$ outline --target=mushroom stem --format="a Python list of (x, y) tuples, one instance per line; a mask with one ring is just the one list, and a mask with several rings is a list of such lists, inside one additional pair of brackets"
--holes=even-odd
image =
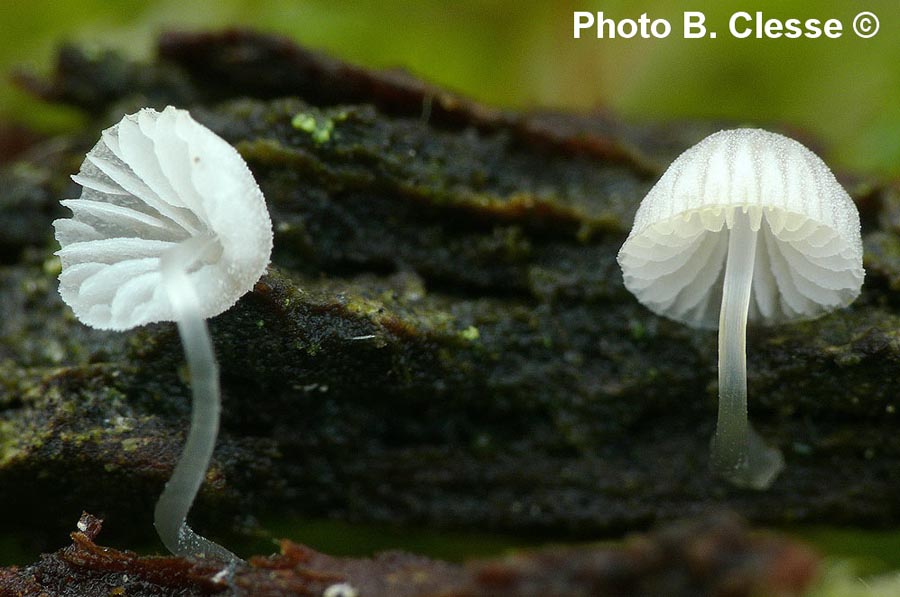
[(182, 454), (155, 507), (154, 524), (164, 545), (174, 554), (186, 557), (207, 557), (225, 561), (240, 560), (237, 556), (225, 548), (197, 534), (186, 522), (186, 517), (206, 475), (218, 432), (220, 408), (219, 372), (206, 322), (201, 315), (199, 300), (187, 273), (186, 265), (191, 262), (209, 246), (209, 239), (195, 239), (202, 242), (188, 241), (161, 258), (162, 281), (175, 315), (189, 369), (193, 394), (191, 425)]
[(719, 396), (717, 429), (712, 442), (712, 467), (715, 472), (738, 486), (759, 489), (767, 488), (783, 467), (783, 458), (777, 449), (769, 448), (753, 429), (748, 420), (746, 368), (746, 329), (759, 230), (752, 227), (749, 215), (742, 210), (736, 210), (733, 226), (730, 230), (719, 323), (718, 362)]

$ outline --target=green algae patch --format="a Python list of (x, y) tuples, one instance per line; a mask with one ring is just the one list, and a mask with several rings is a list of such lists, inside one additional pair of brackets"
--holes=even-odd
[(473, 326), (469, 326), (464, 330), (460, 332), (460, 336), (464, 339), (470, 341), (475, 341), (479, 339), (480, 333), (477, 327)]
[(335, 129), (335, 124), (347, 119), (348, 112), (340, 110), (333, 110), (331, 111), (314, 113), (312, 112), (299, 112), (291, 118), (291, 125), (297, 130), (308, 133), (312, 139), (317, 144), (327, 143), (330, 140)]
[(0, 421), (0, 467), (8, 466), (17, 460), (27, 457), (29, 449), (41, 447), (49, 434), (36, 434), (34, 428), (23, 428), (15, 422), (7, 421)]
[(142, 438), (136, 438), (135, 437), (124, 439), (121, 443), (122, 450), (127, 453), (137, 451), (141, 446)]

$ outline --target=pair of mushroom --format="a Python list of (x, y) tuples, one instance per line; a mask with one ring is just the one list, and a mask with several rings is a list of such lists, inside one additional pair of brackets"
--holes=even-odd
[[(205, 320), (226, 310), (254, 285), (267, 267), (272, 248), (272, 227), (263, 196), (243, 159), (232, 146), (192, 119), (186, 111), (168, 107), (161, 113), (146, 108), (106, 130), (73, 179), (84, 188), (80, 198), (61, 202), (73, 212), (73, 218), (54, 221), (62, 268), (59, 293), (83, 323), (99, 329), (124, 330), (153, 322), (176, 321), (190, 368), (193, 397), (191, 428), (181, 457), (155, 508), (155, 526), (165, 546), (175, 554), (237, 560), (233, 553), (197, 534), (185, 522), (208, 467), (218, 431), (220, 404), (218, 369)], [(811, 317), (850, 303), (857, 295), (863, 278), (858, 214), (852, 202), (822, 161), (799, 143), (766, 131), (744, 129), (715, 133), (679, 157), (641, 203), (632, 231), (618, 255), (627, 288), (655, 312), (697, 327), (719, 328), (719, 426), (713, 442), (713, 467), (739, 486), (767, 487), (784, 465), (779, 451), (765, 446), (747, 422), (745, 336), (747, 317), (769, 323)]]

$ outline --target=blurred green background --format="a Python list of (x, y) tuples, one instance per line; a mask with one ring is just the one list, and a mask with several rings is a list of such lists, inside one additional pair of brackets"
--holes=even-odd
[[(241, 25), (279, 32), (353, 62), (377, 67), (402, 66), (425, 78), (491, 104), (520, 108), (540, 106), (580, 110), (607, 108), (633, 121), (720, 117), (746, 124), (785, 124), (809, 130), (822, 140), (826, 159), (840, 168), (881, 175), (900, 176), (900, 0), (845, 1), (747, 0), (702, 3), (681, 0), (603, 1), (493, 0), (344, 1), (326, 0), (195, 1), (175, 0), (31, 0), (24, 2), (1, 0), (0, 11), (0, 72), (21, 65), (44, 71), (49, 70), (55, 45), (64, 40), (116, 47), (137, 56), (151, 56), (154, 34), (167, 27), (191, 29)], [(734, 39), (728, 33), (728, 18), (735, 11), (763, 11), (766, 17), (840, 19), (845, 29), (840, 39)], [(596, 39), (589, 30), (582, 39), (572, 39), (574, 10), (601, 11), (614, 19), (637, 18), (643, 13), (672, 22), (672, 32), (667, 39)], [(4, 82), (0, 88), (0, 118), (19, 120), (47, 130), (73, 121), (31, 102)], [(684, 40), (681, 33), (682, 11), (703, 10), (718, 39)], [(874, 12), (880, 19), (880, 32), (872, 39), (860, 39), (850, 30), (854, 15), (863, 10)]]

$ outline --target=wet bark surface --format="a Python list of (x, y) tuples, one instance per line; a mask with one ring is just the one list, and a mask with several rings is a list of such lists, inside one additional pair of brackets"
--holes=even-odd
[(0, 519), (3, 531), (29, 537), (35, 548), (52, 549), (83, 508), (104, 515), (110, 535), (124, 541), (149, 539), (151, 509), (178, 455), (188, 420), (190, 394), (175, 326), (160, 324), (125, 333), (98, 332), (80, 324), (58, 298), (51, 220), (69, 215), (57, 202), (79, 192), (69, 180), (103, 129), (142, 106), (178, 105), (233, 144), (249, 163), (266, 196), (276, 233), (272, 266), (253, 291), (211, 323), (224, 392), (223, 427), (211, 470), (190, 519), (207, 536), (265, 513), (496, 530), (574, 539), (616, 534), (725, 505), (758, 523), (897, 524), (900, 514), (900, 436), (897, 432), (900, 385), (900, 194), (896, 186), (838, 173), (861, 209), (868, 275), (862, 296), (849, 308), (813, 322), (749, 332), (748, 351), (750, 418), (763, 436), (784, 451), (788, 467), (768, 492), (740, 491), (712, 477), (707, 463), (716, 410), (716, 337), (651, 315), (625, 290), (615, 258), (640, 200), (669, 160), (723, 123), (632, 125), (608, 115), (520, 114), (485, 107), (397, 72), (372, 72), (309, 52), (283, 39), (243, 32), (162, 35), (156, 61), (133, 62), (117, 54), (62, 47), (56, 71), (48, 78), (19, 75), (20, 83), (45, 100), (75, 105), (89, 117), (83, 133), (21, 146), (0, 172)]

